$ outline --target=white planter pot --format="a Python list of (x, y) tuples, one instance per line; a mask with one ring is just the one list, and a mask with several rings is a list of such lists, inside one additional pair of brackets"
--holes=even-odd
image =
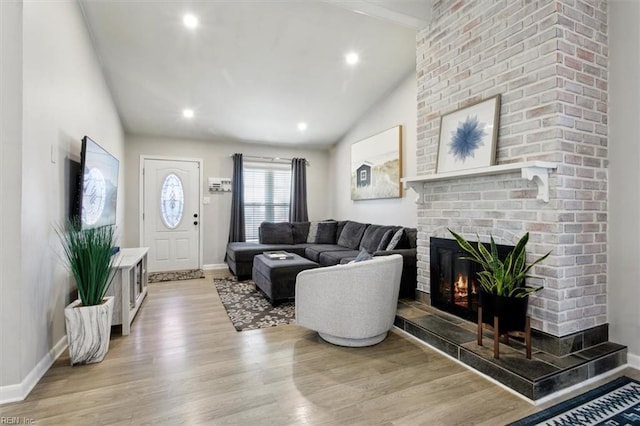
[(93, 363), (102, 361), (108, 351), (114, 302), (114, 297), (110, 296), (104, 298), (104, 302), (100, 305), (90, 306), (78, 306), (81, 304), (80, 300), (76, 300), (65, 308), (65, 319), (70, 359), (71, 365)]

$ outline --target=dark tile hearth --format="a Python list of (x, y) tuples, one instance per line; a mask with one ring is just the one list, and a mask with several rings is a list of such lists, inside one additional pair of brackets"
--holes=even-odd
[[(533, 339), (533, 352), (530, 360), (525, 357), (524, 343), (515, 338), (509, 338), (509, 346), (501, 341), (500, 346), (500, 359), (493, 358), (493, 333), (489, 330), (484, 331), (483, 347), (477, 344), (476, 329), (477, 325), (419, 302), (404, 299), (399, 302), (395, 325), (410, 334), (534, 401), (623, 365), (627, 363), (627, 347), (601, 339), (602, 335), (607, 333), (606, 327), (578, 334), (569, 338), (552, 338), (539, 335)], [(557, 349), (568, 345), (574, 349), (574, 352)], [(593, 339), (593, 334), (600, 335), (597, 339)], [(592, 342), (596, 344), (588, 346)]]

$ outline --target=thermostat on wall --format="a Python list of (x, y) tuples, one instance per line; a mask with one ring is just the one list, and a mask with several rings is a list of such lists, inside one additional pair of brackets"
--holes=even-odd
[(231, 192), (231, 178), (227, 178), (209, 177), (208, 180), (209, 188), (209, 192), (215, 193), (216, 192)]

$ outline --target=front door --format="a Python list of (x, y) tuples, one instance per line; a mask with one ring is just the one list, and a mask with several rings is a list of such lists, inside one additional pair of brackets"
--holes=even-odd
[(200, 173), (198, 161), (182, 160), (143, 159), (143, 198), (142, 214), (143, 246), (149, 247), (148, 262), (148, 272), (160, 272), (199, 269), (200, 265)]

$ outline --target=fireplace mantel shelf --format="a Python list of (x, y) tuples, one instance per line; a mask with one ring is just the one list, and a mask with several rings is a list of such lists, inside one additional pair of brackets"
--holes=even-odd
[(419, 204), (424, 202), (424, 188), (426, 183), (431, 182), (459, 178), (492, 175), (512, 172), (517, 170), (521, 170), (522, 178), (535, 182), (538, 187), (538, 193), (537, 198), (545, 202), (549, 202), (549, 177), (550, 171), (558, 168), (556, 163), (540, 161), (530, 161), (532, 162), (512, 163), (499, 165), (452, 172), (439, 173), (430, 175), (403, 178), (404, 187), (413, 189), (418, 195), (415, 201)]

